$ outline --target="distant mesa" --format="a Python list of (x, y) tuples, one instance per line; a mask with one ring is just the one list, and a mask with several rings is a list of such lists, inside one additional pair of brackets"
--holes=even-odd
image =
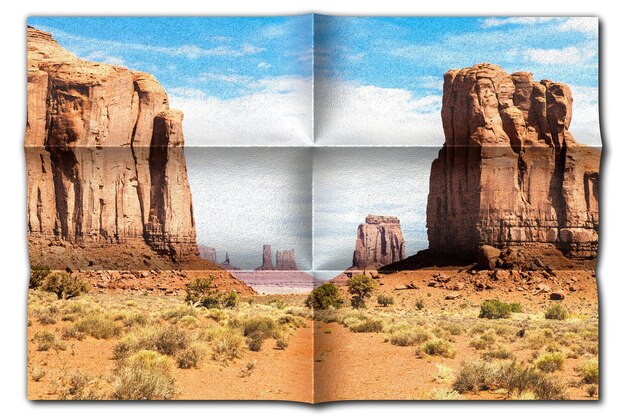
[(550, 245), (575, 258), (596, 258), (598, 242), (598, 205), (600, 150), (577, 143), (569, 131), (573, 101), (570, 89), (566, 84), (544, 80), (536, 83), (529, 72), (507, 73), (495, 64), (479, 64), (469, 68), (449, 71), (445, 74), (441, 115), (446, 141), (432, 165), (427, 210), (427, 223), (429, 246), (432, 256), (437, 254), (475, 259), (482, 244), (498, 248)]
[(217, 262), (216, 251), (216, 249), (211, 247), (206, 246), (201, 244), (198, 244), (198, 252), (200, 257), (211, 262)]
[(298, 270), (295, 260), (295, 253), (294, 249), (290, 249), (281, 251), (276, 251), (276, 265), (274, 266), (272, 259), (272, 252), (271, 245), (267, 244), (263, 244), (262, 265), (256, 268), (255, 271), (264, 271), (287, 270)]
[(400, 220), (396, 217), (390, 216), (370, 215), (366, 216), (365, 223), (358, 225), (355, 251), (354, 251), (352, 268), (359, 269), (376, 268), (403, 260), (405, 257), (405, 243), (400, 224)]

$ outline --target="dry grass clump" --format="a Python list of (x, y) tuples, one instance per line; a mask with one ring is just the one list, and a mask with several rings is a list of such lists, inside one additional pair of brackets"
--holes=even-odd
[(113, 387), (113, 399), (124, 400), (165, 400), (172, 399), (176, 396), (175, 383), (174, 379), (171, 374), (171, 363), (169, 358), (156, 352), (148, 350), (141, 350), (121, 361), (118, 366), (114, 371), (112, 383)]
[(401, 346), (412, 346), (420, 344), (425, 342), (431, 338), (430, 334), (424, 329), (420, 327), (409, 327), (405, 328), (401, 328), (396, 330), (392, 330), (391, 334), (388, 337), (389, 342), (394, 345)]
[(91, 314), (75, 323), (73, 326), (76, 333), (81, 333), (89, 335), (97, 339), (108, 339), (120, 336), (122, 333), (124, 327), (122, 323), (115, 321), (111, 318), (101, 314)]
[(585, 384), (599, 384), (599, 364), (597, 359), (589, 359), (579, 366), (576, 370), (579, 374), (581, 378), (581, 382)]
[(477, 350), (483, 350), (492, 348), (496, 342), (496, 335), (495, 330), (491, 329), (484, 333), (479, 336), (474, 337), (470, 342), (470, 346)]
[(201, 361), (206, 355), (206, 351), (203, 346), (198, 343), (195, 343), (190, 345), (184, 349), (178, 352), (176, 356), (176, 362), (178, 367), (182, 369), (198, 368)]
[(565, 360), (561, 352), (549, 352), (542, 355), (536, 359), (534, 363), (537, 368), (542, 371), (548, 373), (552, 373), (563, 369), (564, 362)]
[(47, 330), (36, 332), (33, 337), (33, 341), (37, 343), (37, 351), (48, 351), (52, 349), (56, 351), (62, 351), (66, 349), (65, 345), (61, 341), (57, 340), (55, 334)]
[(245, 342), (245, 338), (241, 334), (230, 328), (218, 328), (208, 334), (208, 338), (212, 343), (213, 350), (211, 355), (213, 360), (225, 363), (239, 357), (240, 353), (243, 348)]
[(451, 343), (445, 340), (441, 339), (433, 339), (425, 342), (420, 347), (416, 352), (417, 355), (420, 356), (424, 354), (432, 356), (439, 356), (447, 358), (453, 358), (456, 354), (456, 350)]

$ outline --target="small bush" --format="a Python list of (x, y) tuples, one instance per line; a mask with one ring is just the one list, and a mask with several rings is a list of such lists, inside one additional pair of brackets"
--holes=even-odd
[(271, 317), (263, 316), (255, 317), (244, 320), (242, 327), (243, 331), (243, 335), (247, 337), (253, 334), (258, 333), (262, 334), (264, 338), (272, 337), (277, 333), (278, 327), (275, 321)]
[(283, 336), (276, 339), (275, 345), (275, 349), (279, 350), (283, 350), (288, 347), (288, 341), (286, 337)]
[(371, 277), (364, 275), (356, 275), (347, 281), (348, 289), (349, 293), (352, 295), (351, 304), (353, 308), (363, 308), (366, 306), (365, 301), (368, 297), (369, 298), (377, 285), (376, 281)]
[(247, 336), (246, 342), (248, 347), (250, 351), (256, 352), (260, 351), (264, 342), (267, 337), (261, 332), (257, 331), (252, 333)]
[(425, 302), (421, 298), (416, 301), (415, 306), (417, 310), (423, 310), (425, 307)]
[(220, 307), (227, 308), (235, 307), (238, 303), (238, 294), (233, 291), (224, 293), (217, 290), (217, 286), (213, 283), (214, 278), (211, 274), (209, 278), (197, 278), (186, 285), (186, 301), (198, 306), (202, 306), (208, 309)]
[(389, 295), (382, 294), (378, 295), (377, 300), (378, 304), (383, 306), (386, 307), (394, 304), (394, 298)]
[(421, 328), (412, 328), (408, 329), (401, 329), (393, 332), (389, 337), (389, 341), (392, 345), (403, 346), (412, 346), (420, 344), (426, 342), (430, 337), (429, 333), (425, 330)]
[(367, 319), (348, 326), (351, 332), (362, 333), (375, 333), (383, 331), (383, 324), (382, 320), (376, 319)]
[(496, 340), (495, 332), (492, 330), (489, 331), (479, 336), (474, 337), (470, 342), (469, 345), (477, 350), (483, 350), (491, 347), (495, 344)]
[(46, 372), (43, 368), (37, 367), (33, 367), (30, 371), (30, 375), (32, 380), (36, 382), (38, 382), (45, 377), (46, 373)]
[(577, 368), (577, 370), (581, 378), (581, 381), (586, 384), (598, 384), (599, 380), (599, 365), (598, 360), (592, 359), (584, 362), (581, 366)]
[(327, 282), (316, 288), (311, 292), (307, 298), (305, 303), (307, 307), (317, 310), (323, 310), (331, 308), (339, 308), (343, 303), (339, 290), (333, 283)]
[(238, 357), (244, 342), (244, 338), (240, 335), (235, 333), (231, 330), (221, 330), (212, 336), (213, 348), (212, 359), (218, 361), (226, 362)]
[(97, 339), (107, 339), (119, 336), (122, 332), (124, 326), (120, 323), (112, 320), (112, 319), (97, 315), (99, 316), (92, 316), (82, 319), (73, 325), (75, 333), (80, 333), (87, 334)]
[(157, 336), (155, 342), (155, 346), (156, 351), (162, 354), (173, 356), (179, 351), (187, 348), (189, 344), (189, 339), (186, 333), (176, 326), (168, 326), (161, 331)]
[(486, 300), (482, 303), (479, 318), (495, 319), (506, 318), (511, 317), (511, 305), (500, 301), (496, 299)]
[(47, 275), (51, 272), (49, 268), (44, 266), (31, 266), (30, 278), (29, 283), (29, 288), (34, 289), (39, 288), (42, 284)]
[(564, 358), (561, 352), (549, 352), (542, 355), (534, 361), (536, 367), (542, 371), (548, 373), (552, 373), (558, 370), (562, 370), (564, 363)]
[(324, 331), (325, 334), (332, 334), (332, 329), (330, 328), (326, 328)]
[(590, 398), (591, 397), (597, 397), (598, 393), (598, 386), (595, 384), (593, 384), (589, 386), (586, 391)]
[(65, 350), (65, 345), (57, 340), (56, 336), (51, 332), (46, 330), (41, 332), (37, 332), (33, 337), (33, 341), (37, 342), (37, 351), (48, 351), (52, 349), (59, 351)]
[(454, 358), (456, 352), (452, 345), (448, 341), (441, 339), (433, 339), (425, 342), (417, 351), (418, 355), (422, 353), (433, 356), (440, 356), (448, 358)]
[(523, 310), (520, 303), (516, 302), (514, 303), (510, 303), (509, 305), (512, 313), (522, 313), (523, 311)]
[(45, 291), (53, 293), (57, 295), (58, 299), (67, 299), (75, 297), (89, 291), (90, 286), (88, 282), (77, 276), (73, 276), (65, 272), (52, 272), (47, 275), (41, 284), (41, 289)]
[(472, 360), (463, 362), (452, 385), (453, 389), (461, 393), (470, 392), (476, 392), (490, 389), (491, 387), (495, 385), (495, 378), (498, 370), (493, 364), (483, 361)]
[(165, 356), (153, 351), (147, 350), (142, 350), (137, 352), (121, 362), (114, 372), (113, 379), (113, 398), (120, 400), (166, 400), (174, 398), (176, 393), (174, 379), (171, 375), (171, 369), (170, 360)]
[(193, 367), (197, 368), (202, 359), (205, 355), (205, 351), (201, 346), (197, 345), (191, 345), (186, 348), (178, 353), (176, 357), (177, 366), (182, 369), (189, 369)]
[(566, 319), (568, 314), (564, 307), (559, 303), (555, 303), (557, 304), (554, 304), (546, 310), (545, 314), (545, 318), (549, 320), (564, 320)]
[(501, 360), (514, 359), (514, 355), (502, 346), (500, 346), (496, 349), (487, 351), (481, 354), (481, 359), (487, 361), (491, 361), (495, 359)]

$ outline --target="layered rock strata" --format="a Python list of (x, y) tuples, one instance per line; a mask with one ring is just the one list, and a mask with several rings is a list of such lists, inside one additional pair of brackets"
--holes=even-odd
[(405, 259), (405, 243), (402, 232), (399, 219), (396, 217), (388, 216), (368, 215), (363, 223), (358, 226), (355, 251), (354, 251), (352, 268), (358, 268), (362, 269), (371, 267), (376, 268), (396, 262)]
[(28, 92), (26, 136), (25, 141), (27, 170), (29, 238), (49, 241), (51, 246), (66, 242), (84, 247), (110, 245), (132, 240), (143, 240), (155, 251), (175, 261), (197, 253), (194, 219), (183, 148), (182, 112), (169, 109), (167, 94), (152, 75), (115, 66), (81, 60), (64, 49), (47, 33), (28, 27)]
[(577, 143), (568, 130), (572, 116), (572, 95), (568, 85), (545, 80), (534, 82), (530, 73), (520, 72), (509, 75), (500, 67), (490, 64), (480, 64), (461, 70), (451, 70), (445, 74), (441, 115), (446, 141), (432, 165), (427, 211), (428, 244), (432, 251), (457, 256), (476, 257), (479, 246), (487, 244), (498, 248), (550, 243), (571, 257), (593, 258), (597, 255), (598, 235), (598, 207), (600, 150)]

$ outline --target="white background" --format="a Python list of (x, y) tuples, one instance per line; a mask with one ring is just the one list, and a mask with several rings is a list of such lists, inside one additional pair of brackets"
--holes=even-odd
[[(626, 28), (621, 2), (527, 0), (523, 2), (497, 1), (430, 1), (410, 4), (407, 0), (349, 1), (258, 1), (222, 1), (219, 5), (190, 0), (161, 1), (111, 0), (97, 2), (71, 1), (8, 0), (3, 2), (1, 15), (0, 92), (2, 145), (0, 149), (1, 229), (0, 304), (0, 394), (3, 415), (44, 415), (48, 417), (65, 415), (100, 416), (142, 414), (161, 416), (177, 413), (228, 416), (251, 415), (255, 417), (290, 415), (321, 415), (330, 416), (352, 414), (362, 416), (436, 414), (469, 416), (496, 413), (509, 416), (554, 415), (582, 416), (623, 414), (626, 391), (626, 323), (626, 286), (624, 244), (626, 214), (623, 204), (625, 192), (626, 138), (622, 137), (626, 96), (624, 89), (624, 43)], [(601, 102), (604, 149), (601, 176), (602, 189), (601, 238), (599, 277), (601, 308), (601, 401), (596, 403), (512, 403), (356, 402), (315, 406), (270, 402), (113, 404), (109, 403), (35, 403), (26, 401), (26, 310), (27, 270), (25, 170), (22, 147), (25, 121), (25, 49), (26, 15), (123, 14), (177, 14), (234, 15), (295, 14), (307, 12), (352, 15), (464, 15), (598, 15), (601, 20)]]

